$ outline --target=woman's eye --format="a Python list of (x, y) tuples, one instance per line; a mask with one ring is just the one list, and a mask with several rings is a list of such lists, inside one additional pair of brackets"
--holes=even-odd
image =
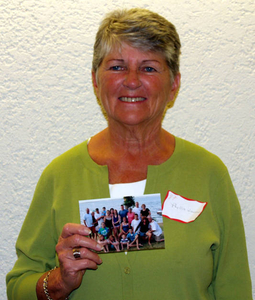
[(146, 72), (154, 72), (157, 70), (155, 68), (151, 67), (145, 67), (142, 69)]
[(120, 66), (112, 66), (111, 65), (110, 70), (116, 71), (120, 71), (124, 69), (124, 67)]

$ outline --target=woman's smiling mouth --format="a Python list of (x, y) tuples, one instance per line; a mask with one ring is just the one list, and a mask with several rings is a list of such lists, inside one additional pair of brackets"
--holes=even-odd
[(119, 101), (120, 100), (123, 102), (134, 102), (132, 103), (136, 102), (140, 102), (146, 100), (146, 98), (140, 97), (119, 97)]

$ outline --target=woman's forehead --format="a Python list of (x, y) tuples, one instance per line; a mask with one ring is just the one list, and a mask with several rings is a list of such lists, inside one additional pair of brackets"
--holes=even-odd
[(153, 59), (161, 60), (165, 60), (165, 56), (161, 52), (157, 51), (150, 51), (140, 48), (135, 47), (129, 44), (124, 43), (120, 45), (119, 44), (115, 45), (107, 51), (107, 52), (104, 56), (103, 61), (107, 60), (116, 59), (124, 59), (129, 56), (133, 57), (135, 53), (136, 56), (139, 55), (139, 57), (144, 58), (144, 60), (155, 60)]

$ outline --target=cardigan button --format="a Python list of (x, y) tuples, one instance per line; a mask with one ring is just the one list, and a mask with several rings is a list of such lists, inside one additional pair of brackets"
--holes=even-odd
[(125, 267), (124, 270), (125, 275), (126, 274), (130, 274), (130, 268), (129, 267)]

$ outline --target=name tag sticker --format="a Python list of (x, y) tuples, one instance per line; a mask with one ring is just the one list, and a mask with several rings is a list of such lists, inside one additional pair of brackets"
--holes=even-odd
[(168, 191), (168, 192), (162, 206), (162, 216), (166, 217), (170, 219), (178, 221), (184, 223), (188, 223), (192, 222), (202, 213), (205, 208), (207, 204), (207, 202), (202, 202), (195, 200), (186, 198), (174, 193), (170, 191)]

